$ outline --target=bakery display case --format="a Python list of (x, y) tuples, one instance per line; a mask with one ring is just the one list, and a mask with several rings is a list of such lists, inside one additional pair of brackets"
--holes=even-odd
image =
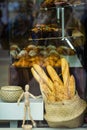
[[(40, 85), (35, 78), (32, 73), (31, 68), (36, 64), (41, 67), (42, 67), (44, 71), (47, 75), (49, 78), (47, 71), (47, 66), (50, 66), (54, 68), (61, 79), (62, 79), (61, 68), (61, 60), (62, 58), (66, 59), (69, 64), (70, 74), (71, 74), (75, 77), (76, 91), (77, 91), (79, 96), (86, 101), (87, 101), (87, 94), (86, 75), (87, 77), (86, 70), (86, 66), (84, 60), (84, 46), (86, 46), (86, 30), (84, 25), (82, 21), (87, 5), (86, 1), (84, 0), (77, 0), (79, 1), (71, 0), (35, 0), (31, 1), (27, 0), (15, 0), (15, 2), (11, 0), (8, 0), (9, 18), (11, 22), (10, 25), (9, 33), (10, 51), (10, 55), (9, 76), (9, 84), (11, 85), (15, 85), (22, 86), (23, 90), (26, 84), (30, 84), (30, 92), (37, 96), (37, 95), (42, 94), (40, 87)], [(84, 120), (87, 120), (87, 116), (86, 119)]]

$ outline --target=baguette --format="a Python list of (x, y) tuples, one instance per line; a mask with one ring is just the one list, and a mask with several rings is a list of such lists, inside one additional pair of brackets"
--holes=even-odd
[(55, 92), (56, 98), (55, 96), (56, 101), (58, 101), (67, 100), (68, 98), (66, 90), (67, 89), (63, 86), (65, 85), (60, 85), (56, 80), (54, 83)]
[[(42, 81), (40, 83), (40, 87), (42, 95), (43, 95), (43, 99), (46, 101), (53, 102), (55, 102), (55, 98), (54, 94), (55, 96), (54, 90), (52, 93), (46, 84)], [(45, 96), (45, 97), (44, 98), (44, 96)]]
[(41, 80), (39, 84), (40, 84), (41, 91), (45, 93), (45, 95), (47, 95), (52, 93), (47, 85), (42, 81)]
[(75, 79), (73, 75), (71, 75), (69, 81), (69, 87), (68, 91), (69, 89), (69, 94), (70, 98), (73, 98), (74, 97), (76, 88), (75, 87)]
[(52, 93), (47, 85), (47, 84), (44, 83), (36, 71), (35, 71), (33, 67), (32, 66), (31, 71), (34, 77), (39, 84), (41, 93), (42, 93), (43, 98), (45, 101), (48, 100), (50, 101), (52, 99), (53, 102), (55, 99), (55, 97), (51, 97), (48, 95), (52, 95)]
[(43, 98), (46, 102), (56, 102), (66, 100), (68, 100), (74, 97), (75, 93), (75, 79), (73, 75), (70, 75), (69, 70), (69, 65), (66, 59), (64, 58), (62, 58), (61, 61), (61, 65), (62, 81), (59, 76), (55, 70), (51, 65), (47, 65), (46, 68), (47, 71), (50, 77), (48, 77), (48, 76), (43, 69), (43, 67), (42, 69), (39, 65), (35, 64), (33, 66), (31, 69), (32, 73), (34, 77), (37, 81), (39, 84), (40, 88)]
[(35, 71), (33, 67), (32, 66), (31, 71), (32, 73), (37, 82), (40, 83), (41, 81), (41, 79), (37, 72)]
[(53, 84), (53, 83), (50, 79), (49, 77), (48, 79), (48, 77), (44, 71), (39, 65), (35, 64), (34, 63), (33, 67), (38, 74), (42, 80), (42, 82), (43, 80), (45, 84), (46, 83), (50, 90), (53, 91), (54, 91)]
[(54, 94), (50, 94), (52, 95), (48, 95), (47, 101), (53, 103), (55, 102), (55, 98)]
[(49, 93), (47, 89), (46, 84), (45, 84), (41, 82), (40, 82), (39, 86), (40, 84), (40, 90), (42, 94), (44, 100), (47, 101), (48, 97), (48, 93)]
[(66, 59), (64, 58), (61, 59), (61, 64), (62, 74), (64, 85), (64, 86), (68, 87), (69, 85), (69, 80), (70, 76), (69, 69), (69, 65)]
[(59, 76), (55, 70), (52, 66), (48, 65), (46, 68), (48, 73), (49, 73), (50, 76), (53, 82), (57, 81), (60, 85), (63, 85), (63, 83)]

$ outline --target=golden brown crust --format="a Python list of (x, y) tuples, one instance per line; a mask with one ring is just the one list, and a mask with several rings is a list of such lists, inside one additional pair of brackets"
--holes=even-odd
[(48, 65), (46, 68), (48, 73), (49, 73), (50, 76), (53, 82), (57, 81), (60, 85), (63, 85), (63, 83), (59, 76), (56, 72), (54, 68), (52, 66)]
[(51, 80), (50, 81), (50, 77), (49, 79), (48, 77), (44, 71), (39, 65), (35, 64), (34, 63), (33, 67), (37, 72), (43, 81), (48, 85), (50, 90), (53, 91), (53, 84)]
[(61, 46), (57, 48), (57, 50), (60, 56), (61, 55), (69, 55), (70, 56), (75, 55), (76, 52), (74, 52), (76, 51), (68, 47), (64, 46)]
[(61, 67), (63, 80), (65, 86), (67, 87), (69, 83), (70, 74), (69, 71), (69, 65), (66, 59), (64, 58), (62, 58), (61, 61)]
[(71, 75), (69, 81), (69, 88), (68, 86), (69, 94), (70, 98), (74, 97), (76, 89), (75, 86), (75, 79), (73, 75)]
[(44, 93), (45, 97), (45, 101), (47, 99), (49, 101), (54, 102), (55, 100), (54, 92), (51, 92), (48, 86), (47, 87), (47, 83), (46, 85), (42, 80), (39, 84), (40, 84), (40, 89), (43, 95)]
[(58, 83), (60, 82), (56, 81), (54, 83), (55, 93), (56, 97), (56, 101), (60, 101), (69, 99), (69, 96), (68, 98), (66, 87), (64, 87), (63, 83), (62, 85)]
[(41, 78), (40, 77), (34, 69), (32, 66), (31, 71), (32, 73), (37, 82), (40, 83), (41, 82)]
[[(75, 79), (73, 75), (70, 76), (69, 69), (69, 65), (66, 59), (64, 58), (62, 58), (61, 61), (61, 65), (62, 73), (63, 81), (61, 80), (59, 76), (55, 70), (51, 65), (47, 65), (46, 69), (50, 77), (49, 79), (48, 75), (44, 71), (42, 67), (36, 64), (34, 64), (31, 70), (33, 75), (37, 81), (39, 83), (41, 92), (45, 101), (50, 102), (56, 102), (66, 100), (68, 100), (74, 97), (75, 93)], [(33, 72), (34, 71), (36, 72)]]

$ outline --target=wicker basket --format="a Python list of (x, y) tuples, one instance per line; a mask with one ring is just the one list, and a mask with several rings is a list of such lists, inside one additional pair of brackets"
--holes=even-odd
[(45, 116), (45, 120), (49, 123), (47, 124), (51, 127), (63, 127), (74, 128), (78, 127), (82, 125), (84, 120), (84, 114), (87, 106), (86, 102), (79, 97), (77, 93), (72, 100), (62, 101), (64, 102), (49, 103), (45, 102), (45, 112), (46, 110)]
[(16, 102), (22, 93), (23, 91), (21, 87), (19, 86), (2, 86), (0, 92), (0, 97), (3, 101), (8, 102)]

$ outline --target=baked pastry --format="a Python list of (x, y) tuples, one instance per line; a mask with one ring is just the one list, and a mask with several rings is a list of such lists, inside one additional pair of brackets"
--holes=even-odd
[(69, 0), (67, 1), (71, 4), (80, 4), (81, 2), (81, 0)]
[(20, 51), (20, 49), (18, 45), (14, 44), (10, 45), (10, 50), (15, 50)]
[(73, 30), (72, 33), (72, 37), (75, 37), (73, 38), (78, 37), (84, 37), (84, 34), (79, 31), (76, 29), (77, 30)]
[(54, 0), (55, 5), (62, 5), (68, 3), (68, 0)]
[(18, 52), (15, 50), (10, 50), (10, 56), (15, 59), (17, 58)]
[(68, 81), (70, 77), (69, 66), (69, 65), (65, 58), (62, 58), (61, 61), (61, 67), (63, 80), (65, 86), (69, 85), (68, 84)]
[(61, 85), (63, 85), (63, 83), (59, 76), (55, 70), (54, 68), (53, 70), (53, 67), (49, 65), (46, 67), (48, 74), (49, 72), (49, 75), (54, 83), (56, 81)]
[(59, 34), (59, 32), (58, 34), (59, 30), (57, 24), (53, 25), (55, 24), (43, 24), (37, 25), (37, 24), (33, 27), (32, 32), (32, 36), (35, 38), (41, 38), (52, 37), (60, 35)]
[(44, 0), (43, 2), (42, 0), (41, 7), (46, 8), (47, 6), (47, 8), (55, 6), (54, 4), (54, 0)]
[(75, 50), (65, 46), (61, 46), (57, 48), (57, 52), (61, 55), (66, 55), (64, 56), (68, 55), (71, 56), (76, 54)]
[(48, 65), (46, 68), (47, 71), (45, 72), (43, 68), (40, 66), (36, 64), (33, 65), (31, 69), (31, 71), (34, 77), (37, 81), (39, 84), (41, 92), (45, 101), (48, 102), (55, 102), (67, 100), (72, 99), (75, 95), (76, 88), (75, 85), (75, 79), (73, 75), (70, 75), (69, 69), (69, 65), (66, 59), (64, 58), (62, 58), (61, 61), (62, 79), (60, 78), (58, 74), (52, 66)]
[(20, 49), (18, 45), (14, 44), (13, 44), (11, 45), (10, 46), (10, 54), (12, 57), (12, 58), (16, 59), (18, 54), (20, 51)]
[(52, 45), (48, 45), (47, 48), (48, 51), (52, 50), (56, 50), (56, 46)]
[(13, 61), (15, 62), (11, 65), (13, 65), (17, 67), (30, 67), (34, 65), (32, 64), (37, 64), (42, 66), (45, 67), (48, 65), (55, 66), (57, 67), (60, 66), (60, 57), (57, 51), (57, 48), (56, 47), (52, 45), (48, 45), (47, 47), (45, 46), (36, 46), (30, 45), (28, 46), (22, 50), (21, 50), (19, 54), (17, 54), (17, 61)]
[(26, 56), (28, 54), (26, 50), (21, 50), (17, 56), (17, 58), (21, 58), (22, 56)]
[[(50, 91), (54, 91), (53, 88), (53, 84), (49, 77), (48, 77), (44, 71), (39, 65), (35, 64), (33, 65), (33, 69), (37, 72), (40, 77), (48, 86), (50, 90)], [(32, 69), (31, 70), (32, 72)]]

